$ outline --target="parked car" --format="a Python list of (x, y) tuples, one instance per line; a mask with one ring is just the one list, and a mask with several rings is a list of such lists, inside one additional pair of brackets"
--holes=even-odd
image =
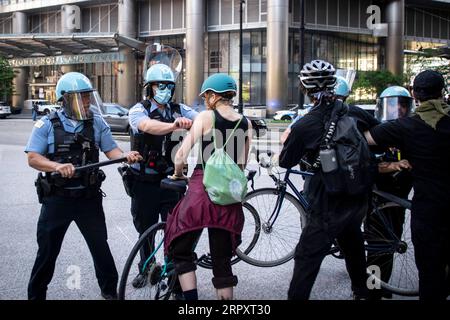
[(375, 104), (371, 105), (373, 104), (367, 105), (360, 105), (356, 103), (355, 105), (367, 111), (373, 116), (374, 116), (374, 114), (376, 106)]
[(102, 115), (103, 119), (107, 122), (111, 129), (111, 131), (118, 132), (129, 132), (130, 126), (129, 128), (128, 113), (130, 111), (126, 108), (116, 103), (103, 103), (100, 114)]
[(61, 106), (57, 104), (51, 104), (48, 100), (40, 99), (29, 99), (24, 102), (24, 106), (26, 110), (27, 109), (32, 110), (34, 104), (38, 106), (38, 114), (48, 114), (61, 108)]
[(290, 121), (294, 120), (297, 116), (302, 116), (306, 114), (310, 109), (311, 105), (304, 104), (302, 109), (297, 104), (293, 105), (287, 105), (291, 107), (287, 110), (282, 110), (276, 111), (274, 116), (274, 120), (279, 120)]
[[(253, 116), (251, 115), (252, 113), (247, 111), (247, 113), (245, 107), (244, 109), (244, 114), (247, 118), (247, 119), (251, 121), (252, 126), (253, 130), (253, 136), (254, 138), (258, 138), (264, 136), (267, 132), (267, 125), (264, 119), (261, 118), (257, 116)], [(235, 105), (233, 106), (235, 111), (238, 112), (238, 107), (239, 106)]]
[(4, 119), (8, 116), (11, 115), (11, 107), (4, 102), (1, 102), (0, 100), (0, 119)]

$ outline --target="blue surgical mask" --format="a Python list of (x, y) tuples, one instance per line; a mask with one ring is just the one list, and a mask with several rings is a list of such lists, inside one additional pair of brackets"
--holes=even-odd
[(172, 96), (172, 91), (169, 89), (167, 88), (163, 90), (158, 89), (154, 90), (156, 91), (156, 94), (154, 96), (154, 100), (158, 103), (162, 105), (167, 104), (170, 100)]

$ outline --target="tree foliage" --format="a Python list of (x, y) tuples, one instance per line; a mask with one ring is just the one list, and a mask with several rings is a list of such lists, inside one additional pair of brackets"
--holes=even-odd
[(13, 69), (5, 58), (0, 56), (0, 100), (6, 101), (6, 102), (10, 100), (13, 93), (14, 93), (13, 88), (13, 81), (15, 74)]
[(400, 85), (400, 86), (404, 84), (404, 76), (395, 76), (390, 72), (386, 70), (380, 70), (378, 71), (358, 71), (354, 85), (353, 84), (353, 89), (358, 89), (362, 90), (366, 94), (379, 96), (383, 90), (390, 86), (395, 85)]

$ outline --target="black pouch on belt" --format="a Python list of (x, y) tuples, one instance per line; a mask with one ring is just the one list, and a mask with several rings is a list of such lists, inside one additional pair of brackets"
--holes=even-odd
[(135, 176), (136, 175), (131, 172), (131, 167), (127, 165), (123, 165), (123, 166), (118, 167), (118, 171), (120, 175), (121, 175), (125, 190), (128, 196), (132, 197), (133, 195), (132, 191), (135, 181)]

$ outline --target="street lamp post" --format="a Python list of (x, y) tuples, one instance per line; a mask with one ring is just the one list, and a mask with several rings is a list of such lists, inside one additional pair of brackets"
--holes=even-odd
[(243, 112), (243, 102), (242, 95), (243, 71), (242, 73), (243, 65), (242, 51), (243, 45), (243, 5), (245, 4), (245, 0), (240, 0), (240, 6), (239, 10), (240, 14), (239, 35), (239, 88), (239, 95), (238, 112), (242, 114)]

